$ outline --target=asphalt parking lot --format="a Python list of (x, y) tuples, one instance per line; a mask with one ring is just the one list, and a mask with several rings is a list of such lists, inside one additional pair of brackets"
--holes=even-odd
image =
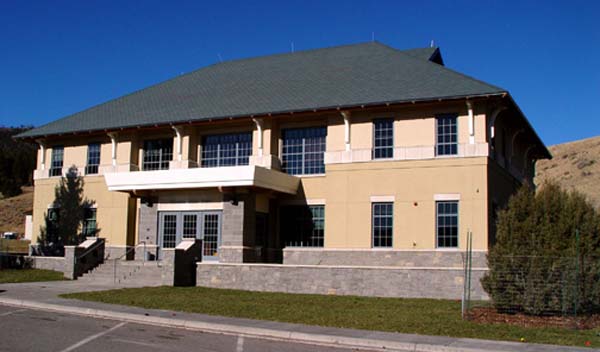
[(0, 351), (54, 351), (58, 352), (79, 351), (155, 351), (248, 352), (288, 351), (292, 352), (309, 351), (339, 352), (351, 350), (320, 346), (247, 338), (236, 336), (205, 333), (180, 329), (176, 329), (85, 317), (81, 316), (17, 308), (0, 305)]

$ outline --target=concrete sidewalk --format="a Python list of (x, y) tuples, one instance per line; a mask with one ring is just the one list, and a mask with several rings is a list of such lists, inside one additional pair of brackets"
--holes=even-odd
[(437, 336), (429, 336), (346, 329), (332, 328), (227, 317), (149, 309), (59, 298), (57, 294), (111, 289), (117, 287), (110, 285), (96, 285), (74, 281), (14, 284), (0, 284), (0, 304), (18, 307), (81, 315), (85, 316), (199, 331), (211, 333), (218, 333), (263, 339), (289, 341), (327, 346), (396, 351), (413, 351), (446, 352), (463, 351), (467, 352), (484, 351), (506, 352), (511, 351), (551, 352), (566, 351), (591, 351), (595, 349), (495, 341)]

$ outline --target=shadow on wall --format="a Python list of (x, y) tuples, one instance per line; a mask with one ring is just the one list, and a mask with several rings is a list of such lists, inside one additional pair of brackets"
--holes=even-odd
[(60, 180), (54, 191), (55, 199), (45, 215), (44, 225), (40, 227), (40, 234), (38, 238), (38, 246), (36, 255), (55, 256), (64, 256), (64, 246), (73, 245), (77, 245), (84, 241), (86, 237), (97, 236), (100, 230), (96, 225), (96, 216), (95, 201), (83, 197), (84, 183), (83, 177), (79, 175), (77, 167), (73, 165), (69, 168), (67, 173)]

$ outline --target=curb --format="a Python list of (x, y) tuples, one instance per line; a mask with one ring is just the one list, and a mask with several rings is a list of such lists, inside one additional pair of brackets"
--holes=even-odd
[(488, 348), (482, 349), (478, 348), (456, 347), (419, 343), (393, 341), (320, 334), (304, 333), (286, 330), (277, 330), (216, 323), (208, 323), (200, 321), (178, 319), (96, 309), (69, 306), (1, 297), (0, 304), (9, 306), (84, 316), (103, 319), (108, 319), (141, 324), (184, 329), (209, 333), (242, 336), (249, 338), (265, 339), (335, 347), (392, 351), (439, 352), (506, 352), (506, 350), (497, 350)]

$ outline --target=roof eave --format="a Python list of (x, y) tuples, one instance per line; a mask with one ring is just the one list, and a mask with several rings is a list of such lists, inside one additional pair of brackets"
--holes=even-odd
[(269, 112), (261, 112), (253, 114), (246, 114), (230, 116), (222, 116), (206, 118), (191, 118), (186, 121), (172, 121), (161, 123), (154, 123), (134, 125), (128, 125), (111, 128), (105, 128), (64, 132), (47, 134), (30, 134), (34, 129), (15, 136), (12, 138), (24, 140), (30, 140), (67, 135), (73, 135), (89, 133), (110, 132), (116, 132), (135, 129), (153, 127), (166, 127), (174, 125), (197, 123), (201, 122), (249, 118), (273, 116), (291, 114), (296, 114), (347, 109), (357, 109), (380, 107), (409, 104), (437, 102), (467, 99), (489, 98), (495, 96), (504, 96), (508, 94), (507, 90), (489, 93), (426, 98), (395, 100), (365, 103), (345, 104), (290, 110), (285, 110)]

